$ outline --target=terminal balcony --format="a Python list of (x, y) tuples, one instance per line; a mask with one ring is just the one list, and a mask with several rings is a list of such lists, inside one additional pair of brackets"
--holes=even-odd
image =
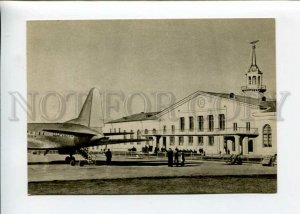
[(156, 130), (157, 129), (149, 130), (144, 130), (140, 133), (145, 137), (150, 136), (206, 136), (215, 135), (213, 136), (220, 135), (229, 135), (250, 136), (254, 137), (258, 136), (258, 128), (237, 127), (235, 128), (231, 127), (233, 128), (226, 128), (222, 129), (218, 128), (208, 129), (208, 128), (200, 130), (195, 128), (196, 129), (186, 129), (182, 130), (178, 129)]
[(260, 86), (256, 85), (253, 85), (249, 86), (242, 86), (241, 88), (243, 92), (248, 91), (254, 91), (265, 92), (266, 90), (266, 85), (262, 85)]

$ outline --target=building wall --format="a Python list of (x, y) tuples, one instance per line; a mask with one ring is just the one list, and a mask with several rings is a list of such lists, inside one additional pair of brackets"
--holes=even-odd
[[(259, 135), (255, 140), (256, 149), (255, 153), (263, 155), (272, 155), (277, 153), (277, 132), (276, 117), (276, 113), (272, 112), (270, 113), (262, 113), (256, 114), (255, 121), (256, 119), (256, 125), (258, 129), (259, 133)], [(270, 125), (271, 129), (271, 146), (268, 146), (264, 145), (264, 135), (263, 130), (266, 124)]]
[[(149, 142), (121, 144), (115, 145), (110, 145), (107, 147), (115, 150), (119, 150), (123, 151), (134, 146), (140, 152), (145, 145), (157, 146), (160, 148), (167, 148), (186, 150), (198, 151), (202, 149), (206, 155), (223, 154), (230, 152), (230, 154), (257, 155), (262, 155), (275, 154), (277, 149), (276, 134), (276, 115), (273, 113), (262, 113), (257, 105), (251, 105), (239, 102), (234, 98), (228, 99), (210, 95), (206, 93), (202, 93), (183, 104), (169, 111), (162, 115), (156, 120), (152, 120), (129, 122), (105, 124), (105, 132), (134, 131), (134, 138), (137, 138), (137, 131), (141, 129), (143, 138), (152, 137), (153, 141)], [(272, 137), (271, 144), (273, 145), (264, 146), (263, 136), (263, 129), (266, 124), (270, 124)], [(199, 130), (198, 116), (203, 116), (203, 130)], [(213, 116), (213, 130), (209, 130), (209, 115)], [(184, 118), (184, 130), (181, 130), (180, 123), (180, 118)], [(220, 115), (224, 115), (225, 119), (223, 124), (220, 124)], [(190, 117), (194, 122), (193, 130), (190, 126)], [(156, 130), (156, 135), (151, 131), (154, 129)], [(124, 136), (115, 136), (119, 138)]]
[[(222, 154), (226, 153), (224, 146), (224, 137), (227, 142), (227, 148), (233, 153), (239, 153), (243, 150), (243, 154), (248, 154), (247, 149), (241, 146), (239, 141), (242, 140), (244, 144), (248, 144), (249, 139), (254, 143), (253, 149), (257, 150), (249, 153), (253, 154), (260, 153), (261, 149), (256, 142), (258, 137), (242, 137), (234, 134), (234, 123), (236, 123), (237, 129), (247, 134), (246, 128), (248, 123), (250, 123), (250, 133), (258, 132), (259, 136), (261, 129), (258, 125), (256, 119), (253, 114), (260, 112), (258, 106), (242, 103), (237, 101), (233, 98), (229, 99), (213, 96), (203, 93), (186, 103), (169, 112), (161, 117), (160, 130), (163, 130), (163, 126), (166, 126), (169, 131), (172, 125), (175, 126), (175, 145), (169, 146), (174, 149), (175, 148), (199, 151), (200, 148), (204, 150), (206, 154)], [(214, 131), (208, 131), (209, 125), (208, 116), (213, 115), (214, 127)], [(203, 116), (204, 122), (204, 130), (200, 132), (198, 122), (198, 116)], [(222, 114), (225, 116), (225, 125), (224, 130), (220, 130), (220, 124), (219, 115)], [(180, 129), (180, 118), (183, 117), (185, 121), (185, 129), (182, 133)], [(189, 123), (190, 117), (194, 118), (194, 129), (189, 131)], [(186, 134), (184, 137), (184, 143), (179, 146), (179, 135)], [(214, 138), (214, 144), (209, 143), (209, 136)], [(203, 137), (203, 144), (198, 142), (198, 137)], [(262, 116), (259, 123), (260, 124), (266, 122)], [(189, 142), (189, 136), (193, 138), (193, 143)], [(232, 152), (232, 147), (236, 148)], [(267, 153), (267, 149), (265, 149), (264, 153)], [(235, 146), (232, 146), (233, 142), (234, 141)], [(268, 149), (270, 153), (272, 149)]]

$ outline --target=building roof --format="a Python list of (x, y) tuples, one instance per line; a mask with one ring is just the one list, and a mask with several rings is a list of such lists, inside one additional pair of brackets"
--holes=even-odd
[[(261, 99), (250, 97), (239, 95), (235, 95), (233, 93), (227, 94), (229, 93), (220, 93), (210, 92), (206, 92), (204, 93), (210, 94), (214, 96), (217, 96), (222, 98), (233, 99), (239, 102), (245, 103), (250, 105), (259, 106), (261, 110), (266, 110), (269, 112), (276, 112), (276, 100), (267, 99), (264, 101)], [(229, 97), (233, 95), (234, 95), (234, 98), (231, 98)]]
[[(230, 99), (235, 100), (239, 102), (245, 103), (251, 105), (259, 106), (260, 102), (260, 100), (256, 98), (239, 95), (236, 95), (232, 93), (223, 93), (209, 92), (205, 92), (205, 93), (222, 98)], [(232, 96), (234, 97), (229, 97)]]
[(158, 118), (167, 113), (180, 106), (194, 98), (202, 94), (205, 94), (218, 97), (225, 99), (235, 100), (235, 101), (259, 107), (259, 108), (265, 112), (276, 112), (276, 100), (274, 100), (266, 99), (265, 101), (261, 101), (261, 99), (239, 95), (236, 95), (232, 93), (221, 93), (213, 92), (197, 91), (179, 101), (165, 109), (159, 112), (150, 112), (146, 113), (142, 112), (140, 113), (127, 116), (112, 121), (106, 122), (109, 123), (132, 122), (133, 121), (154, 120), (158, 119)]

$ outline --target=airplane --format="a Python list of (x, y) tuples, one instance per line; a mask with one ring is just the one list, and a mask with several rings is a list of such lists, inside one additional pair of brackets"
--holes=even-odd
[(135, 142), (148, 141), (148, 139), (110, 139), (109, 136), (114, 135), (121, 135), (134, 134), (131, 132), (103, 133), (91, 128), (91, 116), (93, 100), (93, 95), (96, 88), (92, 88), (89, 93), (77, 118), (61, 123), (28, 123), (27, 132), (27, 150), (44, 150), (44, 156), (51, 150), (57, 150), (59, 154), (70, 155), (65, 158), (65, 162), (73, 166), (75, 165), (75, 159), (74, 154), (79, 153), (86, 161), (80, 161), (78, 165), (83, 166), (88, 161), (91, 161), (89, 156), (88, 147), (103, 145), (118, 144), (122, 143)]

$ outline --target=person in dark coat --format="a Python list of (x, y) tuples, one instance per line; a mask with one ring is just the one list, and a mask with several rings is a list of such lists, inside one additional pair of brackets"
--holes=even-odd
[(175, 160), (174, 160), (177, 167), (178, 167), (179, 163), (179, 152), (177, 148), (175, 150)]
[(169, 167), (173, 167), (173, 149), (172, 151), (171, 147), (167, 153), (168, 159), (168, 165)]
[(111, 164), (112, 154), (109, 148), (107, 152), (106, 150), (105, 156), (106, 154), (106, 164), (109, 165)]
[(181, 153), (181, 157), (182, 161), (181, 159), (182, 163), (181, 161), (181, 166), (184, 166), (185, 162), (185, 156), (184, 152)]

